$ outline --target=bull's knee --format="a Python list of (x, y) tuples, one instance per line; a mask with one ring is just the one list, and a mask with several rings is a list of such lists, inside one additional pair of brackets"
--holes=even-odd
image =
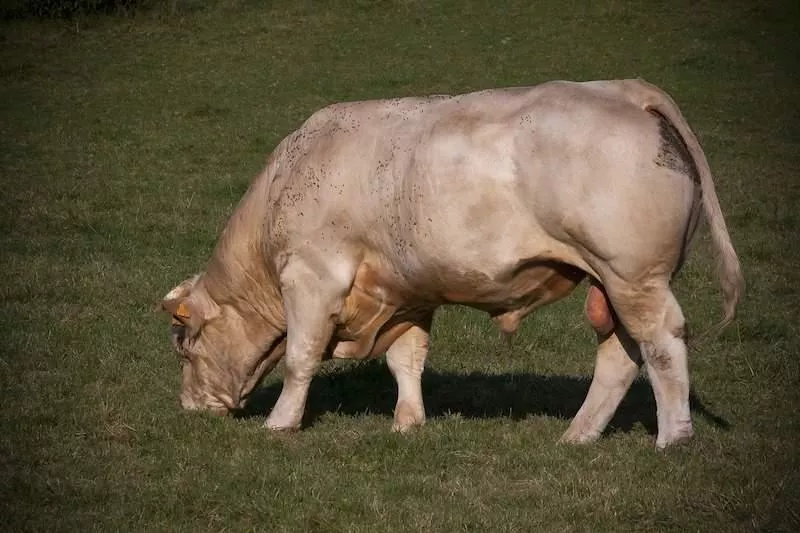
[(611, 334), (614, 328), (614, 318), (607, 298), (603, 291), (595, 285), (591, 285), (588, 292), (585, 307), (585, 312), (590, 324), (600, 338), (604, 338)]

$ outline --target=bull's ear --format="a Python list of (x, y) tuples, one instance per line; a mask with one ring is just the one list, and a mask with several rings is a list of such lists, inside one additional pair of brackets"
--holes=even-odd
[(172, 321), (173, 325), (189, 325), (193, 317), (197, 318), (198, 314), (192, 312), (191, 306), (189, 298), (201, 275), (198, 274), (182, 282), (165, 295), (157, 310), (168, 312), (172, 317)]
[[(188, 294), (182, 293), (177, 298), (165, 298), (162, 302), (162, 308), (166, 311), (171, 314), (174, 326), (187, 326), (191, 331), (196, 333), (206, 322), (215, 318), (220, 314), (220, 309), (216, 302), (210, 296), (203, 286), (194, 286), (193, 284)], [(171, 292), (168, 296), (174, 296)]]
[(176, 300), (187, 297), (195, 286), (200, 278), (202, 274), (197, 274), (185, 280), (175, 287), (164, 296), (161, 310), (167, 310), (165, 304), (166, 302)]
[(185, 296), (177, 298), (163, 300), (161, 304), (161, 309), (172, 316), (172, 326), (188, 325), (193, 316), (193, 314), (190, 308), (188, 297)]

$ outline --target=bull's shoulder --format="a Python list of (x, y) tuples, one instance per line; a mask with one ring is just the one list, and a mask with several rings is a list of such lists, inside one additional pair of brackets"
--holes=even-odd
[(431, 95), (429, 96), (393, 98), (334, 103), (326, 106), (313, 113), (301, 126), (297, 131), (302, 135), (307, 136), (324, 130), (327, 135), (343, 132), (350, 132), (357, 131), (365, 127), (394, 127), (399, 122), (414, 121), (424, 115), (433, 113), (444, 102), (452, 98), (448, 95)]
[(345, 118), (348, 114), (347, 109), (350, 103), (332, 103), (312, 113), (293, 134), (296, 138), (297, 136), (308, 137), (326, 128), (330, 127), (332, 123)]

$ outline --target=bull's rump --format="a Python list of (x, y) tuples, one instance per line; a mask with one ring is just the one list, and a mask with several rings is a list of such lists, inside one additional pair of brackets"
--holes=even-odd
[(286, 253), (317, 251), (321, 257), (336, 252), (370, 255), (387, 277), (417, 293), (465, 291), (482, 280), (501, 282), (522, 264), (538, 260), (558, 260), (594, 274), (615, 260), (621, 270), (674, 268), (684, 242), (686, 223), (694, 199), (692, 183), (655, 164), (660, 142), (657, 118), (622, 97), (611, 82), (570, 83), (556, 82), (535, 87), (493, 90), (452, 97), (416, 98), (337, 104), (314, 114), (289, 140), (272, 195), (273, 234), (287, 245)]

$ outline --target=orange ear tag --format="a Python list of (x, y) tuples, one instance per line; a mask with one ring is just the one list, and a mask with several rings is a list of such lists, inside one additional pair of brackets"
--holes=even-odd
[(172, 319), (172, 326), (180, 326), (184, 325), (186, 320), (188, 320), (191, 316), (190, 312), (188, 308), (182, 301), (178, 306)]
[(187, 319), (191, 317), (191, 314), (188, 307), (183, 301), (178, 306), (175, 314), (177, 317)]

